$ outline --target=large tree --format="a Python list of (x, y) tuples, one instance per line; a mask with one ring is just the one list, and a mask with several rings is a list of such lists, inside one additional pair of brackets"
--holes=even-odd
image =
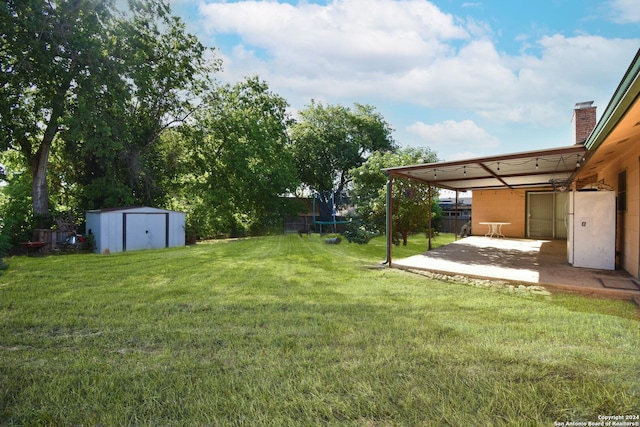
[(36, 217), (49, 217), (47, 183), (47, 168), (54, 139), (60, 130), (64, 117), (69, 114), (79, 92), (83, 91), (94, 76), (101, 74), (100, 68), (105, 66), (105, 46), (111, 34), (104, 28), (112, 22), (112, 2), (103, 0), (6, 0), (0, 8), (0, 128), (2, 149), (13, 148), (22, 154), (32, 176), (33, 211)]
[(129, 96), (123, 110), (123, 121), (127, 124), (126, 137), (121, 140), (122, 145), (119, 158), (129, 186), (136, 202), (154, 205), (160, 202), (164, 192), (160, 184), (164, 167), (161, 157), (156, 148), (161, 134), (168, 129), (184, 123), (200, 105), (202, 93), (212, 85), (209, 76), (219, 69), (220, 61), (208, 60), (207, 50), (194, 35), (187, 33), (185, 25), (180, 19), (171, 15), (168, 4), (158, 0), (132, 3), (132, 18), (119, 20), (118, 32), (120, 55), (127, 65), (123, 77), (129, 83)]
[(290, 212), (290, 207), (283, 195), (293, 192), (299, 183), (293, 161), (290, 142), (287, 130), (291, 121), (286, 111), (288, 106), (286, 100), (271, 92), (266, 83), (254, 76), (236, 84), (219, 86), (206, 100), (205, 106), (197, 112), (193, 125), (185, 128), (183, 146), (188, 148), (188, 153), (178, 157), (183, 159), (183, 174), (179, 179), (178, 185), (184, 189), (186, 201), (198, 200), (197, 205), (191, 208), (195, 211), (192, 220), (199, 220), (200, 233), (206, 234), (214, 232), (235, 233), (244, 230), (268, 227), (276, 222), (281, 225), (283, 215)]
[(313, 102), (304, 110), (299, 112), (300, 118), (291, 128), (295, 159), (301, 181), (314, 191), (333, 190), (339, 192), (346, 189), (351, 180), (350, 170), (363, 164), (368, 155), (376, 151), (387, 151), (395, 148), (391, 127), (374, 107), (367, 105), (355, 104), (353, 109), (341, 106), (326, 106)]
[[(357, 207), (357, 211), (363, 223), (371, 229), (381, 232), (385, 229), (386, 207), (386, 183), (388, 178), (383, 171), (384, 168), (434, 162), (438, 160), (436, 154), (428, 148), (406, 148), (398, 151), (384, 153), (378, 152), (371, 155), (363, 165), (352, 170), (353, 180), (352, 198)], [(394, 231), (402, 236), (403, 243), (406, 247), (409, 234), (413, 232), (424, 231), (428, 228), (430, 219), (437, 215), (438, 208), (435, 202), (438, 193), (436, 188), (429, 189), (425, 184), (409, 180), (395, 180), (393, 185), (392, 198), (393, 210), (392, 214)]]
[(165, 204), (166, 189), (162, 186), (166, 164), (160, 148), (160, 137), (162, 133), (185, 122), (199, 105), (202, 92), (211, 84), (208, 76), (219, 69), (219, 60), (207, 60), (207, 50), (194, 36), (187, 33), (183, 21), (171, 16), (169, 6), (164, 1), (149, 0), (130, 2), (131, 12), (115, 20), (113, 44), (110, 48), (111, 56), (117, 60), (118, 74), (110, 89), (95, 96), (81, 99), (83, 106), (74, 117), (82, 119), (89, 126), (68, 126), (76, 132), (64, 132), (66, 164), (80, 166), (69, 170), (76, 175), (73, 180), (82, 186), (81, 202), (86, 208), (105, 207), (126, 204), (144, 204), (156, 206)]
[(60, 162), (57, 166), (59, 181), (76, 187), (86, 209), (124, 203), (158, 204), (162, 199), (162, 190), (156, 183), (163, 166), (157, 162), (156, 143), (164, 130), (185, 120), (196, 108), (199, 92), (207, 83), (203, 76), (218, 68), (218, 62), (206, 62), (205, 48), (195, 37), (186, 33), (184, 23), (171, 15), (168, 4), (163, 0), (130, 0), (128, 12), (116, 11), (110, 0), (9, 0), (0, 10), (0, 22), (2, 26), (0, 112), (3, 149), (12, 148), (20, 151), (32, 175), (33, 216), (47, 218), (49, 214), (47, 183), (52, 152)]

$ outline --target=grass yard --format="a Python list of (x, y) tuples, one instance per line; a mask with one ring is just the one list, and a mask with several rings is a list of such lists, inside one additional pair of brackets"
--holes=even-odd
[[(399, 270), (365, 268), (384, 259), (384, 239), (376, 239), (366, 246), (352, 244), (328, 245), (318, 236), (288, 235), (200, 244), (192, 247), (102, 255), (74, 255), (9, 259), (10, 268), (0, 275), (0, 425), (273, 426), (313, 425), (396, 426), (445, 425), (457, 426), (544, 425), (572, 421), (598, 422), (599, 416), (640, 415), (640, 326), (633, 303), (562, 295), (527, 297), (433, 280)], [(394, 259), (422, 251), (427, 243), (423, 235), (394, 250)], [(447, 241), (448, 236), (438, 236), (436, 244)]]

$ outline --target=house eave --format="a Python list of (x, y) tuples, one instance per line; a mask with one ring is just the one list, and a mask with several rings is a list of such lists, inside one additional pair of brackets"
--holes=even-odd
[(597, 124), (584, 144), (588, 151), (592, 152), (596, 151), (619, 122), (626, 113), (631, 105), (634, 103), (640, 92), (640, 48), (629, 67)]

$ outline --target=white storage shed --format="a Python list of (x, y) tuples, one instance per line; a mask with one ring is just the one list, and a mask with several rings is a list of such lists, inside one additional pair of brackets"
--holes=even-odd
[(95, 242), (95, 253), (110, 253), (135, 250), (165, 248), (185, 245), (185, 213), (148, 207), (121, 207), (86, 211), (86, 228), (87, 234), (93, 234)]

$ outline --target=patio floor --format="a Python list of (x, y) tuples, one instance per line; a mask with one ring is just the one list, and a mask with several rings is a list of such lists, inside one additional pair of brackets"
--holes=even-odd
[(396, 268), (422, 270), (451, 275), (462, 275), (477, 278), (503, 280), (524, 284), (531, 284), (589, 294), (618, 298), (640, 300), (640, 283), (623, 270), (602, 270), (572, 267), (566, 260), (566, 240), (501, 239), (478, 236), (471, 236), (421, 254), (402, 259), (393, 260), (392, 266)]

